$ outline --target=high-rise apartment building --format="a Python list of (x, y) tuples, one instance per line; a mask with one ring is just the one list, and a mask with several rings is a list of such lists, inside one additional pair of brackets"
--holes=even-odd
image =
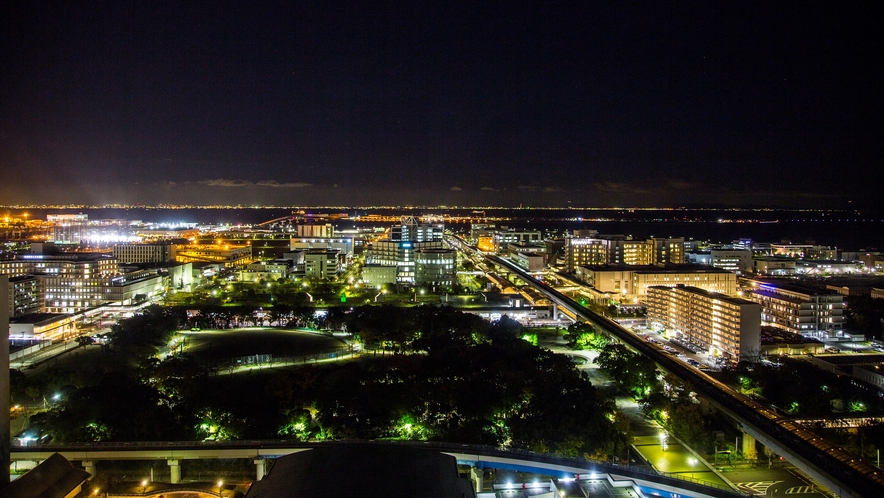
[(758, 354), (760, 346), (761, 307), (757, 303), (716, 293), (693, 287), (683, 286), (669, 287), (657, 286), (648, 288), (646, 304), (648, 308), (648, 321), (674, 331), (685, 340), (709, 351), (717, 356), (724, 356), (733, 361), (737, 361), (748, 356)]
[(747, 298), (762, 305), (761, 319), (764, 324), (784, 329), (794, 333), (822, 339), (835, 336), (842, 331), (844, 323), (844, 296), (835, 291), (810, 289), (785, 284), (754, 281)]

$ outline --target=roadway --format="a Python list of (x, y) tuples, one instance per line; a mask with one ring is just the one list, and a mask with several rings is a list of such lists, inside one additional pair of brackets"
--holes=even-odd
[(754, 400), (731, 389), (727, 386), (698, 370), (682, 363), (610, 319), (599, 315), (581, 306), (571, 299), (534, 278), (513, 263), (495, 256), (483, 255), (486, 259), (516, 274), (529, 285), (548, 296), (551, 301), (598, 327), (620, 341), (631, 349), (652, 358), (660, 368), (690, 382), (697, 392), (741, 424), (745, 432), (780, 454), (786, 456), (797, 467), (841, 496), (871, 497), (880, 496), (884, 485), (884, 471), (861, 460), (855, 455), (832, 444)]

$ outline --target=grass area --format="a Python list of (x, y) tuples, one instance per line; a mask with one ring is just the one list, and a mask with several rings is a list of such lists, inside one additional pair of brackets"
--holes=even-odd
[(345, 342), (337, 338), (300, 330), (252, 328), (244, 328), (219, 331), (209, 330), (196, 333), (184, 332), (185, 340), (185, 351), (198, 359), (212, 360), (253, 355), (271, 354), (275, 356), (296, 356), (335, 352), (346, 346)]

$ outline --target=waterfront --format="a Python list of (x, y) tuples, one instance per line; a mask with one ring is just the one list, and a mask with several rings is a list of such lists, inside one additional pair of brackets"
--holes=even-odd
[(596, 230), (603, 234), (624, 234), (638, 237), (659, 236), (727, 243), (741, 238), (761, 242), (815, 243), (847, 250), (870, 250), (884, 248), (884, 213), (864, 211), (745, 209), (538, 209), (394, 207), (329, 207), (305, 208), (287, 207), (161, 208), (143, 207), (121, 208), (45, 208), (23, 209), (3, 208), (0, 214), (11, 217), (23, 217), (25, 212), (30, 220), (45, 219), (47, 214), (87, 214), (90, 220), (124, 220), (129, 222), (183, 224), (183, 223), (249, 225), (291, 216), (331, 223), (339, 230), (368, 226), (388, 227), (392, 222), (376, 221), (376, 217), (396, 217), (406, 215), (431, 217), (444, 221), (454, 230), (466, 229), (468, 223), (492, 223), (518, 228), (536, 227), (541, 230), (561, 233), (578, 229)]

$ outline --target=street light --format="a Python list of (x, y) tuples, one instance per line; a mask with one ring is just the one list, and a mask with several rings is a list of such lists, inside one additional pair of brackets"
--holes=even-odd
[(142, 480), (141, 484), (142, 486), (142, 494), (145, 494), (146, 492), (146, 490), (147, 480)]
[(694, 474), (694, 467), (698, 462), (698, 460), (692, 457), (688, 459), (688, 462), (691, 467), (691, 477), (693, 480)]
[(219, 480), (217, 484), (219, 489), (218, 494), (219, 492), (219, 496), (221, 495), (223, 484), (223, 480)]

